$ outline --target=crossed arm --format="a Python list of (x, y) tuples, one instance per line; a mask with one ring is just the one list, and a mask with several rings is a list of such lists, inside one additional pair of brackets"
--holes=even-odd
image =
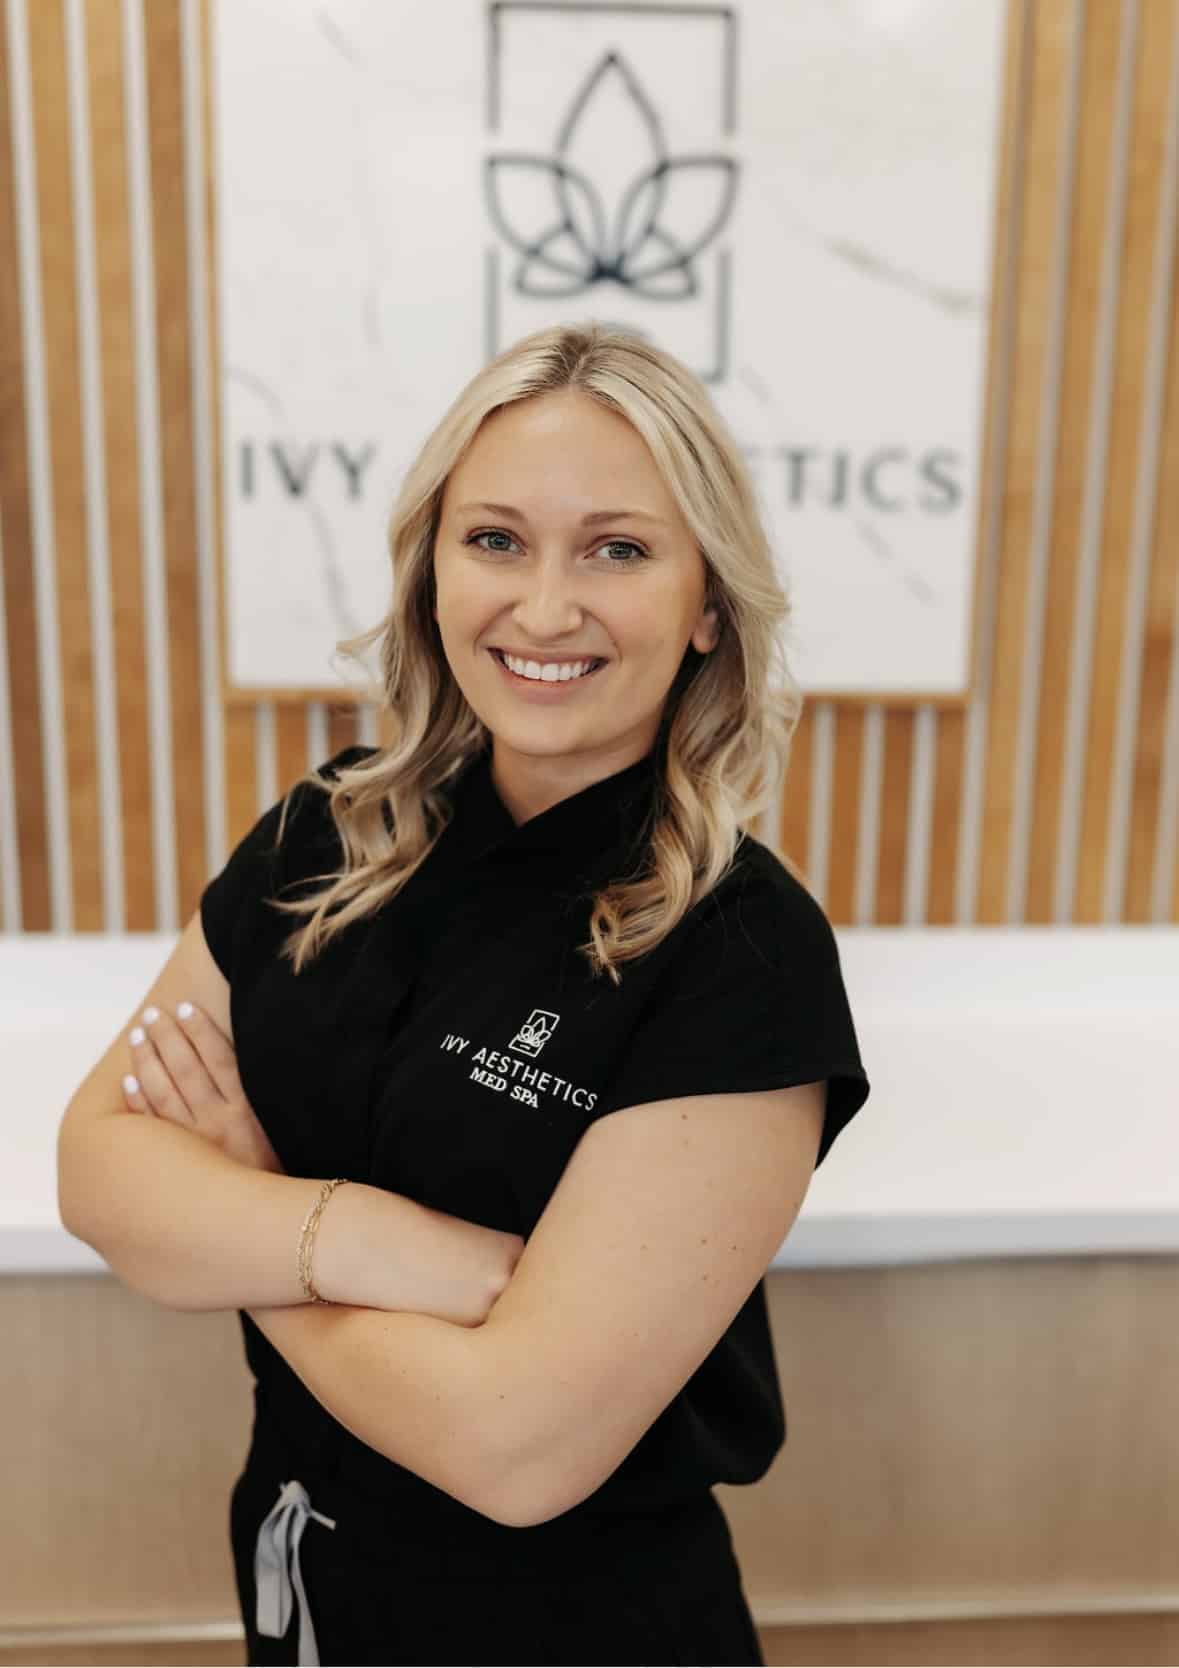
[[(574, 1507), (609, 1477), (714, 1347), (767, 1268), (798, 1214), (814, 1170), (827, 1101), (822, 1080), (756, 1093), (704, 1095), (650, 1102), (610, 1113), (591, 1124), (575, 1149), (507, 1284), (480, 1325), (462, 1325), (411, 1309), (292, 1302), (292, 1258), (287, 1250), (251, 1272), (255, 1287), (283, 1293), (276, 1305), (246, 1307), (257, 1325), (327, 1411), (362, 1441), (487, 1516), (514, 1527), (540, 1523)], [(295, 1208), (300, 1216), (319, 1191), (314, 1181), (256, 1172), (185, 1131), (91, 1142), (87, 1126), (103, 1122), (127, 1062), (121, 1033), (74, 1098), (59, 1136), (59, 1203), (69, 1202), (69, 1222), (123, 1273), (166, 1226), (160, 1213), (176, 1207), (184, 1217), (188, 1284), (210, 1287), (210, 1255), (198, 1232), (187, 1231), (195, 1197), (221, 1198), (234, 1187), (236, 1244), (221, 1244), (214, 1282), (223, 1291), (240, 1291), (240, 1260), (254, 1256), (259, 1241), (278, 1248)], [(228, 985), (212, 961), (195, 916), (148, 995), (164, 1009), (189, 996), (230, 1036)], [(337, 1237), (337, 1250), (370, 1266), (367, 1234), (386, 1232), (391, 1196), (358, 1187), (346, 1214), (355, 1239)], [(174, 1180), (144, 1196), (135, 1179), (136, 1232), (123, 1229), (119, 1191), (136, 1172), (141, 1138)], [(428, 1260), (414, 1206), (402, 1200), (410, 1213), (399, 1225)], [(335, 1197), (328, 1202), (318, 1240), (332, 1239)], [(155, 1141), (173, 1145), (172, 1159), (160, 1153)]]
[(825, 1109), (825, 1081), (762, 1092), (691, 1097), (627, 1108), (597, 1120), (580, 1140), (501, 1297), (481, 1326), (467, 1329), (426, 1315), (311, 1304), (249, 1310), (256, 1323), (322, 1405), (359, 1439), (482, 1513), (511, 1526), (535, 1525), (572, 1508), (605, 1481), (710, 1352), (761, 1278), (799, 1213), (814, 1168)]

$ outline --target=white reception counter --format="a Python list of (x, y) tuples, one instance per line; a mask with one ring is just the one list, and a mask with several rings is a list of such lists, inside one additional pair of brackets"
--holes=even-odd
[[(826, 1158), (775, 1266), (895, 1264), (979, 1257), (1179, 1251), (1179, 927), (919, 928), (837, 928), (844, 972), (872, 1094)], [(175, 942), (173, 934), (0, 936), (0, 1053), (4, 1090), (0, 1137), (0, 1273), (100, 1273), (108, 1265), (61, 1226), (56, 1203), (56, 1133), (68, 1100), (142, 997)]]

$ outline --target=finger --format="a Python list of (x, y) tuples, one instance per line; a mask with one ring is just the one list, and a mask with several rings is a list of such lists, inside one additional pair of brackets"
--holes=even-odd
[(136, 1077), (128, 1072), (122, 1079), (122, 1086), (126, 1105), (133, 1111), (150, 1116), (155, 1116), (154, 1112), (143, 1091)]
[(187, 1036), (184, 1029), (167, 1011), (149, 1005), (141, 1016), (159, 1060), (191, 1121), (199, 1122), (201, 1114), (221, 1109), (222, 1097), (199, 1053)]
[(191, 1128), (197, 1121), (156, 1050), (153, 1039), (142, 1026), (135, 1026), (129, 1033), (134, 1073), (139, 1079), (140, 1087), (157, 1115)]
[(190, 1002), (181, 1002), (176, 1009), (177, 1017), (185, 1034), (194, 1046), (210, 1077), (225, 1100), (231, 1101), (241, 1096), (241, 1084), (237, 1066), (237, 1057), (231, 1041), (206, 1012)]

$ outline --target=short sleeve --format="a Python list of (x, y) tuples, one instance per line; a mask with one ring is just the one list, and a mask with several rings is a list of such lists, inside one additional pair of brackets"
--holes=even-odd
[[(233, 848), (223, 868), (206, 885), (198, 902), (203, 930), (209, 950), (226, 979), (232, 983), (237, 948), (257, 918), (255, 912), (263, 900), (275, 896), (281, 883), (277, 838), (285, 795), (266, 810)], [(299, 784), (292, 801), (283, 835), (283, 851), (290, 840), (307, 834), (310, 828), (297, 817), (306, 794), (319, 792)], [(339, 767), (350, 765), (374, 750), (353, 744), (317, 767), (317, 774), (332, 779)]]
[(680, 947), (656, 983), (618, 1069), (595, 1108), (594, 1118), (627, 1106), (690, 1095), (749, 1092), (827, 1079), (826, 1113), (815, 1169), (821, 1164), (836, 1137), (867, 1100), (871, 1087), (863, 1066), (834, 933), (821, 904), (766, 848), (742, 875), (737, 869), (695, 907)]

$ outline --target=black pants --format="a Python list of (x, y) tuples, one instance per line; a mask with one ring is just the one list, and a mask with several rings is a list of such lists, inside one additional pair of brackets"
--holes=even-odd
[(278, 1502), (284, 1486), (297, 1479), (303, 1530), (298, 1555), (308, 1615), (301, 1620), (306, 1652), (312, 1633), (320, 1664), (525, 1665), (757, 1665), (764, 1664), (722, 1507), (710, 1491), (687, 1504), (636, 1514), (568, 1514), (525, 1529), (502, 1525), (437, 1492), (438, 1516), (383, 1507), (334, 1478), (312, 1476), (274, 1431), (256, 1424), (250, 1452), (230, 1497), (230, 1534), (239, 1600), (251, 1667), (300, 1662), (301, 1600), (292, 1594), (282, 1638), (259, 1632), (254, 1561), (260, 1528)]

